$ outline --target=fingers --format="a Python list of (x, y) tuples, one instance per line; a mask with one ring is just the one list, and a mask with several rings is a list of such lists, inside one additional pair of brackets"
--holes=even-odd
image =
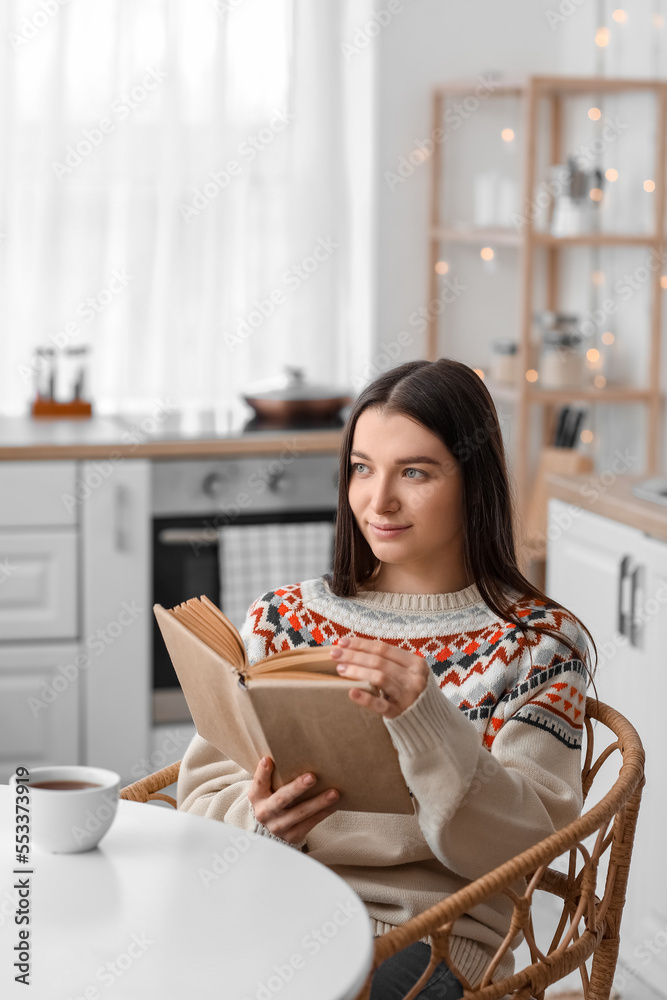
[(400, 698), (411, 687), (412, 676), (403, 668), (397, 673), (392, 669), (390, 664), (377, 665), (375, 657), (369, 654), (353, 653), (346, 653), (344, 662), (337, 662), (337, 671), (339, 675), (349, 680), (367, 681), (381, 691), (384, 691), (389, 700)]
[[(268, 818), (271, 823), (270, 831), (286, 839), (288, 833), (291, 839), (301, 839), (295, 835), (295, 828), (310, 823), (310, 829), (318, 822), (314, 817), (323, 811), (329, 814), (337, 808), (339, 793), (335, 790), (331, 789), (291, 808), (281, 810)], [(329, 797), (331, 792), (335, 793), (333, 799)]]
[[(400, 650), (379, 641), (345, 637), (331, 649), (331, 655), (337, 664), (337, 672), (347, 679), (367, 681), (384, 691), (391, 702), (404, 703), (404, 707), (413, 702), (427, 684), (430, 669), (427, 662), (423, 657), (405, 650)], [(393, 650), (394, 659), (390, 658)]]
[(271, 759), (267, 757), (261, 759), (256, 770), (248, 796), (257, 820), (273, 833), (293, 843), (303, 838), (294, 834), (293, 829), (296, 823), (300, 829), (309, 824), (308, 830), (321, 820), (313, 818), (318, 814), (329, 815), (338, 807), (339, 792), (334, 789), (329, 789), (312, 798), (292, 807), (291, 803), (316, 783), (316, 777), (310, 773), (302, 775), (273, 792), (271, 786), (271, 776), (275, 765)]
[[(347, 648), (339, 650), (335, 648), (331, 653), (332, 658), (336, 661), (338, 673), (357, 678), (362, 678), (369, 681), (377, 686), (382, 686), (390, 677), (398, 680), (406, 674), (405, 666), (400, 667), (377, 654)], [(351, 674), (350, 665), (363, 668), (363, 674)]]
[[(425, 676), (429, 669), (427, 661), (417, 654), (404, 650), (397, 650), (385, 644), (353, 639), (346, 647), (336, 643), (331, 649), (330, 654), (337, 664), (343, 663), (347, 665), (351, 663), (384, 673), (386, 681), (391, 676), (399, 684), (407, 677), (416, 674)], [(377, 676), (371, 678), (367, 673), (363, 677), (370, 680), (374, 683), (384, 686)]]
[(355, 636), (343, 636), (332, 648), (332, 654), (335, 658), (335, 651), (340, 649), (358, 651), (380, 657), (384, 660), (388, 660), (403, 667), (411, 665), (418, 654), (412, 652), (383, 641), (367, 639)]
[(306, 773), (287, 783), (280, 788), (271, 796), (270, 809), (275, 812), (289, 808), (292, 802), (306, 791), (314, 786), (316, 782), (315, 776), (311, 773)]
[(296, 798), (315, 784), (317, 778), (311, 773), (304, 773), (274, 792), (271, 785), (271, 778), (274, 767), (274, 763), (270, 757), (263, 757), (258, 764), (248, 796), (253, 805), (269, 798), (274, 798), (273, 807), (278, 808), (285, 808)]
[(349, 694), (350, 699), (354, 701), (362, 707), (371, 709), (379, 714), (391, 718), (393, 713), (392, 705), (385, 697), (373, 695), (358, 688), (352, 688)]
[(337, 665), (337, 672), (348, 680), (369, 682), (379, 689), (379, 694), (370, 694), (359, 689), (349, 691), (349, 697), (359, 705), (371, 709), (386, 718), (395, 718), (416, 701), (427, 685), (430, 669), (425, 658), (404, 650), (395, 651), (401, 654), (401, 663), (383, 654), (395, 648), (386, 644), (365, 639), (349, 638), (345, 646), (342, 639), (330, 652)]
[(327, 808), (321, 810), (306, 820), (298, 824), (291, 829), (288, 836), (284, 836), (283, 839), (287, 839), (292, 844), (304, 839), (311, 830), (320, 822), (335, 812), (338, 807), (337, 803)]
[(259, 762), (256, 769), (251, 786), (248, 792), (248, 797), (253, 806), (258, 802), (272, 794), (271, 779), (274, 764), (270, 757), (262, 757)]

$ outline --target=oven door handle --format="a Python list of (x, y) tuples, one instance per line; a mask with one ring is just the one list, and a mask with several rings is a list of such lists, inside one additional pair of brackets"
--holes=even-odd
[(218, 531), (214, 528), (163, 528), (158, 534), (157, 539), (159, 544), (169, 546), (195, 545), (202, 546), (212, 546), (218, 544)]

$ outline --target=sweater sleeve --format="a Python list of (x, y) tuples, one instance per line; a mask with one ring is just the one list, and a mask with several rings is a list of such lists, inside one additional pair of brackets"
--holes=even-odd
[(432, 672), (421, 696), (397, 718), (384, 720), (398, 753), (402, 772), (415, 797), (417, 817), (423, 834), (435, 856), (453, 872), (469, 879), (477, 878), (518, 854), (578, 817), (582, 809), (581, 758), (586, 674), (584, 666), (561, 642), (544, 635), (539, 645), (539, 663), (531, 662), (529, 646), (521, 653), (511, 688), (494, 708), (482, 740), (476, 726), (442, 693)]
[[(220, 820), (245, 830), (257, 833), (285, 844), (289, 843), (272, 833), (256, 819), (248, 794), (254, 776), (226, 756), (196, 733), (188, 747), (181, 763), (177, 787), (177, 806), (179, 810)], [(258, 602), (253, 602), (240, 632), (252, 664), (267, 654), (266, 642), (253, 633), (254, 617), (252, 613)], [(299, 849), (305, 844), (305, 840), (293, 845)]]

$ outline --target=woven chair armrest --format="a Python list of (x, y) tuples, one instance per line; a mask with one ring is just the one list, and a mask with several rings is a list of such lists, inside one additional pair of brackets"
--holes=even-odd
[(174, 800), (168, 796), (159, 796), (157, 793), (177, 781), (180, 769), (180, 760), (121, 789), (120, 794), (121, 799), (145, 803), (154, 797), (164, 799), (175, 806)]

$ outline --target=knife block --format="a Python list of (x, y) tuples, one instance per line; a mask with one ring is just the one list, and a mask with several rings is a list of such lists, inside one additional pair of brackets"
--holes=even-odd
[(553, 473), (564, 475), (578, 475), (594, 471), (593, 459), (573, 448), (545, 447), (541, 453), (536, 475), (528, 504), (525, 529), (523, 541), (532, 559), (545, 559), (547, 543), (547, 506), (549, 494), (546, 481), (547, 473)]
[(36, 398), (33, 402), (31, 408), (31, 417), (41, 419), (45, 418), (52, 419), (62, 418), (66, 419), (79, 418), (90, 418), (92, 414), (92, 403), (82, 400), (74, 400), (65, 403), (47, 399)]

